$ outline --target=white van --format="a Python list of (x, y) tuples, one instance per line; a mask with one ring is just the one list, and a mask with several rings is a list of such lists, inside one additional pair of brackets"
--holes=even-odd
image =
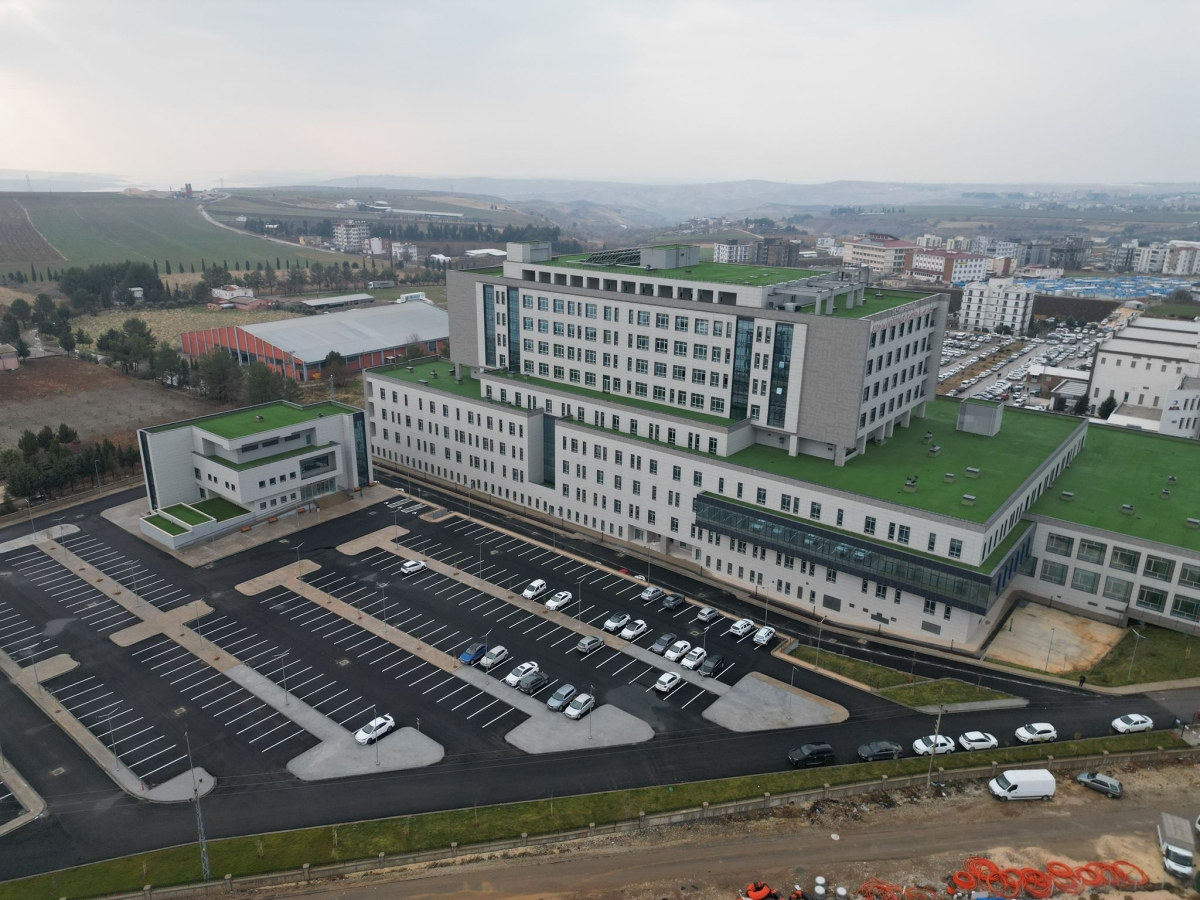
[(989, 782), (988, 789), (996, 798), (1004, 800), (1031, 799), (1051, 800), (1054, 796), (1056, 791), (1056, 781), (1050, 770), (1038, 769), (1036, 770), (1007, 770)]

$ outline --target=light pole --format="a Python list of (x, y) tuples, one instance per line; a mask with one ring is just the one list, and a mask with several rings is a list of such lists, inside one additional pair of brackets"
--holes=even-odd
[(577, 619), (582, 620), (582, 585), (584, 581), (584, 577), (582, 575), (577, 581)]
[(477, 541), (478, 555), (477, 580), (478, 578), (482, 582), (482, 551), (483, 541)]
[(1127, 678), (1127, 682), (1132, 681), (1132, 673), (1138, 647), (1139, 641), (1145, 638), (1134, 629), (1131, 630), (1135, 638), (1135, 644), (1134, 649), (1131, 655), (1131, 659)]
[(98, 491), (101, 485), (100, 478), (100, 474), (98, 468), (98, 459), (94, 459), (93, 462), (96, 484), (96, 490)]
[(930, 751), (930, 762), (927, 774), (927, 787), (931, 786), (932, 772), (933, 766), (937, 753), (938, 739), (940, 735), (940, 726), (945, 707), (939, 703), (939, 710), (936, 722), (932, 745)]
[(283, 659), (282, 667), (283, 681), (283, 688), (285, 700), (285, 706), (289, 706), (289, 695), (287, 687), (286, 658), (288, 655), (289, 651), (283, 651), (274, 657), (275, 660)]
[[(380, 766), (378, 739), (377, 735), (373, 741), (375, 752), (375, 765)], [(372, 707), (373, 711), (373, 724), (377, 718), (377, 707), (374, 703)], [(378, 727), (376, 724), (376, 730)]]
[(484, 640), (485, 654), (490, 648), (490, 633), (492, 629), (490, 628), (484, 633)]
[(769, 613), (769, 595), (764, 591), (764, 626), (768, 625)]
[(819, 659), (823, 626), (827, 616), (823, 616), (818, 627), (818, 639), (814, 667), (815, 670), (819, 670)]
[(208, 882), (211, 878), (210, 864), (202, 816), (198, 788), (190, 747), (190, 737), (185, 730), (185, 740), (187, 744), (189, 768), (192, 774), (193, 786), (193, 797), (195, 806), (199, 844), (201, 856), (202, 874), (203, 881)]
[(588, 712), (589, 728), (589, 740), (593, 739), (593, 717), (595, 710), (596, 703), (594, 691), (594, 684), (589, 684), (589, 693), (592, 698), (592, 710)]
[(383, 582), (377, 582), (376, 586), (380, 589), (383, 606), (383, 621), (386, 628), (388, 625), (388, 602), (386, 592), (387, 583)]
[(66, 518), (66, 515), (55, 518), (54, 520), (57, 531), (57, 535), (52, 536), (56, 538), (61, 536), (61, 525), (62, 521)]
[(298, 579), (301, 573), (300, 570), (300, 551), (305, 542), (302, 542), (295, 547), (296, 557), (296, 573)]
[(1053, 643), (1056, 629), (1052, 627), (1051, 632), (1051, 636), (1047, 653), (1046, 661), (1044, 667), (1044, 672), (1048, 672), (1048, 667), (1053, 646)]

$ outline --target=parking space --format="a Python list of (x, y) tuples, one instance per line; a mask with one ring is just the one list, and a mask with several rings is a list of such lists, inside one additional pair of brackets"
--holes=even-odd
[(70, 615), (103, 635), (136, 623), (138, 619), (51, 556), (37, 548), (14, 554), (3, 560), (2, 564), (9, 565), (46, 593)]
[(4, 781), (5, 772), (0, 769), (0, 825), (5, 824), (20, 815), (25, 811)]
[(129, 590), (141, 601), (150, 603), (161, 610), (166, 611), (186, 604), (193, 599), (192, 594), (157, 574), (138, 559), (131, 558), (91, 535), (81, 533), (60, 541), (63, 546), (111, 579)]
[(36, 665), (37, 660), (57, 654), (59, 650), (55, 642), (44, 636), (44, 631), (20, 613), (8, 601), (0, 600), (0, 650), (22, 666)]

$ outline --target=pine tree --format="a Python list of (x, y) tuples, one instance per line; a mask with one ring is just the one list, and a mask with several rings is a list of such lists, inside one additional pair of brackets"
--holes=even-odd
[(194, 263), (193, 263), (191, 264), (190, 265), (190, 273), (194, 274), (195, 271), (194, 267)]
[(153, 270), (156, 276), (160, 273), (158, 268), (157, 261), (153, 259)]
[(277, 271), (281, 268), (280, 263), (280, 259), (278, 256), (275, 263), (275, 270)]
[(169, 259), (165, 261), (165, 275), (172, 275), (172, 268)]

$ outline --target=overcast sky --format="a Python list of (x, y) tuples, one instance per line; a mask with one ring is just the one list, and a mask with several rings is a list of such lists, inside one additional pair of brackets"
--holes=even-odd
[(838, 2), (503, 0), (452, 2), (81, 0), (0, 0), (0, 169), (113, 173), (145, 185), (274, 182), (363, 174), (576, 178), (668, 182), (758, 179), (813, 183), (840, 179), (943, 182), (1123, 182), (1200, 180), (1200, 133), (1193, 45), (1200, 32), (1200, 2), (1166, 1)]

